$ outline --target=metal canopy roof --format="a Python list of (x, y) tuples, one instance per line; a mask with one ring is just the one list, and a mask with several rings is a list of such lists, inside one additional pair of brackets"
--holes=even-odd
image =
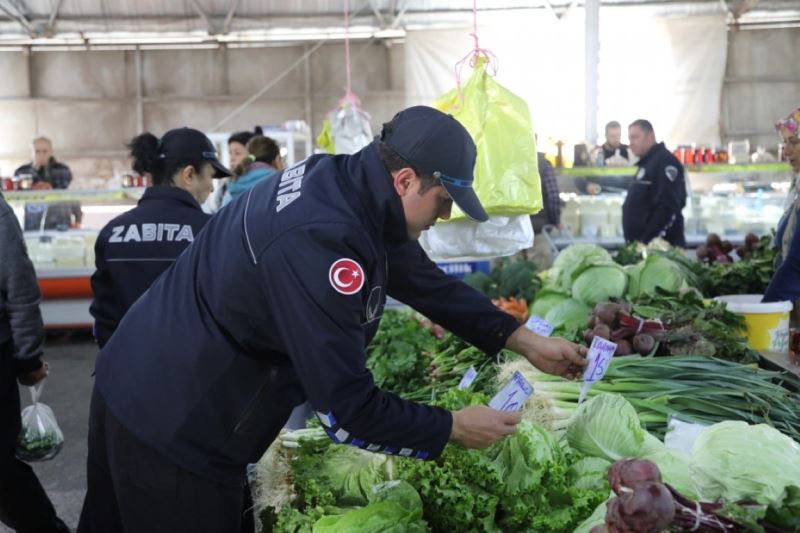
[[(234, 43), (289, 42), (343, 38), (343, 0), (0, 0), (0, 45), (36, 46), (41, 47), (61, 45), (87, 46), (125, 44), (169, 44), (184, 45)], [(350, 5), (352, 38), (373, 37), (388, 39), (402, 37), (405, 30), (432, 27), (461, 27), (471, 23), (472, 0), (351, 0)], [(742, 27), (773, 25), (800, 25), (800, 0), (601, 0), (603, 6), (647, 8), (661, 14), (673, 15), (728, 11), (730, 24)], [(544, 10), (559, 18), (572, 9), (582, 9), (586, 0), (482, 0), (477, 4), (483, 16), (519, 10)]]

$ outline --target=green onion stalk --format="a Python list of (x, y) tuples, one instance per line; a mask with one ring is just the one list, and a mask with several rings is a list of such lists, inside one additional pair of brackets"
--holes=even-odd
[[(800, 396), (786, 388), (787, 384), (797, 389), (800, 380), (780, 373), (760, 369), (753, 365), (747, 365), (700, 356), (676, 356), (660, 358), (635, 356), (614, 357), (604, 378), (593, 384), (588, 393), (587, 399), (602, 393), (619, 393), (633, 405), (647, 430), (662, 437), (670, 417), (701, 424), (712, 424), (726, 420), (740, 420), (753, 424), (765, 423), (772, 426), (796, 440), (800, 441)], [(497, 381), (503, 384), (514, 371), (520, 371), (533, 386), (535, 392), (523, 411), (523, 416), (557, 432), (565, 429), (571, 415), (577, 407), (582, 381), (569, 381), (539, 371), (525, 361), (514, 361), (501, 365)]]

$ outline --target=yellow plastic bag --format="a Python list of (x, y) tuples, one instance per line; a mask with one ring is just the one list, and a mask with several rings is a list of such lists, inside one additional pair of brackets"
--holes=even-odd
[[(489, 216), (507, 216), (536, 214), (543, 207), (534, 133), (527, 104), (523, 100), (500, 85), (486, 72), (483, 61), (479, 61), (471, 77), (462, 88), (463, 99), (459, 100), (458, 90), (454, 89), (439, 98), (433, 103), (433, 107), (450, 114), (465, 126), (472, 136), (477, 148), (474, 188)], [(452, 220), (459, 220), (467, 217), (453, 205)]]
[(328, 154), (336, 154), (335, 142), (331, 130), (330, 120), (326, 119), (323, 122), (323, 127), (321, 132), (316, 139), (316, 144)]

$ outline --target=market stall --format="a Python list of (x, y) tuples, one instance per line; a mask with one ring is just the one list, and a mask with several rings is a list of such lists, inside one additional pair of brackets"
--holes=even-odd
[[(740, 250), (743, 258), (735, 264), (689, 259), (679, 250), (638, 247), (621, 248), (613, 254), (595, 245), (574, 245), (562, 251), (552, 269), (539, 273), (531, 263), (507, 260), (490, 272), (469, 274), (465, 281), (494, 299), (496, 304), (533, 329), (547, 323), (551, 332), (594, 347), (595, 337), (614, 343), (616, 351), (600, 381), (569, 381), (544, 373), (509, 351), (493, 359), (408, 310), (388, 311), (369, 350), (368, 365), (378, 385), (404, 397), (451, 409), (490, 403), (520, 376), (533, 393), (522, 405), (523, 421), (516, 434), (484, 451), (467, 450), (451, 443), (433, 463), (404, 457), (400, 450), (380, 450), (384, 455), (332, 444), (322, 425), (312, 419), (309, 429), (284, 432), (263, 457), (253, 480), (258, 514), (264, 530), (279, 531), (515, 531), (710, 531), (796, 531), (798, 524), (800, 446), (800, 378), (789, 372), (765, 368), (763, 356), (781, 355), (795, 372), (794, 352), (782, 340), (757, 352), (746, 319), (710, 297), (762, 288), (771, 276), (773, 253), (767, 237)], [(619, 462), (633, 456), (639, 463)]]

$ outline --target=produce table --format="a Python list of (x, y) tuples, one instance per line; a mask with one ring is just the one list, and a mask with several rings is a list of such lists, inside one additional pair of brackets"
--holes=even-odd
[(800, 366), (792, 362), (788, 354), (783, 354), (761, 353), (761, 357), (770, 364), (778, 368), (792, 373), (800, 377)]

